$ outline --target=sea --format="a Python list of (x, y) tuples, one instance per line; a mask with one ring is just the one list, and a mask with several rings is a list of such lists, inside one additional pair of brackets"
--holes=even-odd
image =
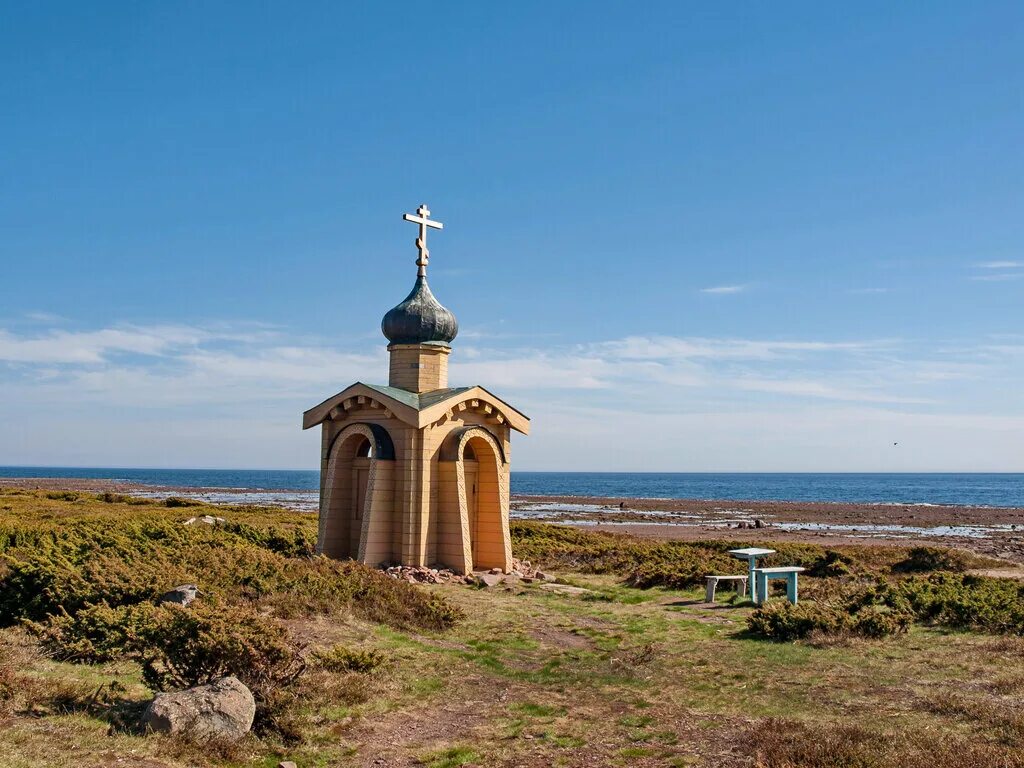
[[(631, 498), (692, 499), (957, 505), (984, 507), (1024, 507), (1024, 473), (651, 473), (539, 472), (513, 471), (510, 486), (513, 495), (550, 496), (589, 496)], [(202, 496), (211, 501), (228, 503), (243, 495), (248, 502), (266, 501), (315, 509), (319, 478), (319, 471), (283, 470), (161, 469), (115, 468), (17, 467), (0, 467), (0, 477), (105, 479), (158, 487), (215, 489)]]

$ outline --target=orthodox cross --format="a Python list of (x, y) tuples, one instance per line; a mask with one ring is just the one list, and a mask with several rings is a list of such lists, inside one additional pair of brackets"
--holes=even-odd
[(419, 252), (419, 256), (416, 262), (418, 266), (418, 276), (426, 276), (426, 267), (429, 262), (429, 252), (426, 246), (427, 228), (443, 229), (443, 224), (438, 221), (429, 220), (430, 212), (425, 203), (416, 210), (419, 215), (403, 214), (403, 220), (419, 224), (419, 235), (415, 242)]

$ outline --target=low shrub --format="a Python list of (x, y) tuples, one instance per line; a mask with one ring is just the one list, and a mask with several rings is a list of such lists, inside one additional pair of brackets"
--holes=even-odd
[(893, 582), (885, 581), (869, 586), (851, 586), (793, 606), (786, 603), (769, 603), (756, 610), (748, 619), (748, 628), (754, 633), (767, 638), (785, 641), (808, 637), (812, 633), (849, 633), (863, 637), (878, 638), (905, 632), (913, 622), (951, 629), (983, 631), (998, 634), (1024, 635), (1024, 585), (1012, 580), (940, 572), (924, 577), (914, 577)]
[(385, 666), (388, 662), (388, 657), (380, 651), (374, 650), (353, 650), (341, 645), (337, 645), (329, 649), (313, 652), (313, 659), (322, 668), (332, 672), (353, 672), (363, 674), (371, 673)]
[(58, 659), (97, 662), (128, 658), (141, 664), (144, 682), (152, 689), (160, 691), (193, 687), (226, 675), (234, 675), (247, 685), (258, 699), (267, 697), (273, 689), (288, 686), (306, 669), (300, 650), (290, 642), (286, 630), (278, 623), (250, 609), (199, 605), (190, 606), (141, 604), (111, 608), (103, 604), (88, 607), (72, 615), (64, 613), (43, 624), (31, 624), (46, 650)]
[(82, 497), (80, 493), (68, 491), (56, 491), (46, 493), (46, 498), (52, 500), (70, 501), (73, 502), (78, 500)]
[(157, 508), (133, 510), (131, 517), (112, 520), (86, 514), (49, 523), (0, 526), (0, 626), (9, 626), (24, 620), (42, 622), (50, 615), (74, 614), (90, 605), (122, 606), (150, 602), (178, 583), (195, 583), (223, 604), (262, 608), (286, 618), (350, 611), (359, 617), (403, 629), (446, 629), (462, 618), (462, 612), (441, 597), (357, 563), (312, 556), (315, 539), (315, 519), (304, 525), (256, 525), (239, 521), (222, 526), (187, 526)]
[(818, 604), (805, 601), (793, 607), (787, 602), (768, 602), (748, 617), (747, 623), (749, 631), (766, 638), (781, 641), (789, 641), (805, 638), (813, 633), (832, 634), (841, 631), (842, 614)]
[(917, 573), (939, 571), (963, 572), (973, 567), (978, 567), (978, 558), (969, 553), (953, 549), (921, 546), (912, 548), (908, 551), (906, 558), (894, 565), (893, 570), (899, 572)]
[(164, 501), (164, 506), (171, 508), (191, 507), (200, 506), (206, 506), (205, 503), (199, 500), (172, 496), (166, 498)]
[(828, 549), (808, 566), (807, 575), (820, 578), (839, 577), (853, 574), (857, 566), (855, 558), (848, 554), (832, 549)]

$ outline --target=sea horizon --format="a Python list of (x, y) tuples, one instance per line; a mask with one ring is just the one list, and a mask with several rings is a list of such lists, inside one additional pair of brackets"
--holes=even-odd
[[(681, 472), (515, 471), (511, 472), (511, 493), (518, 496), (560, 496), (621, 498), (891, 504), (928, 504), (985, 507), (1024, 507), (1024, 473), (1000, 472)], [(293, 470), (34, 466), (0, 465), (0, 478), (59, 478), (83, 480), (91, 479), (167, 488), (210, 488), (228, 491), (281, 491), (297, 495), (308, 504), (319, 490), (319, 470)]]

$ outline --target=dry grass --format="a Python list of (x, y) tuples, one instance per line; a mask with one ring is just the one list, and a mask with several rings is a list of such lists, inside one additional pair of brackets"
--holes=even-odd
[(874, 730), (858, 725), (832, 724), (808, 724), (777, 719), (771, 719), (758, 723), (746, 736), (756, 768), (889, 768), (894, 765), (903, 768), (1018, 768), (1024, 765), (1024, 755), (990, 743), (949, 733), (917, 733), (898, 730)]

